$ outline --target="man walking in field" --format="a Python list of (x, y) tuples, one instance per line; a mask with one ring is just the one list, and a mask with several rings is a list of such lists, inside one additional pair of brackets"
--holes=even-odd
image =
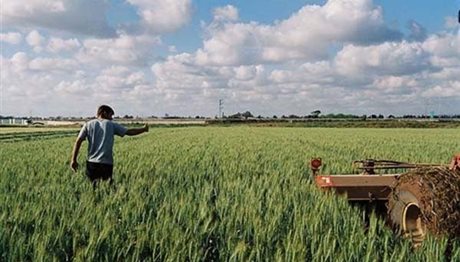
[(108, 180), (112, 183), (113, 165), (113, 152), (114, 136), (117, 135), (121, 137), (125, 135), (132, 136), (140, 134), (148, 131), (148, 126), (146, 125), (141, 128), (133, 128), (129, 129), (113, 121), (112, 121), (114, 113), (113, 109), (106, 105), (101, 105), (97, 111), (97, 119), (91, 120), (84, 124), (75, 142), (73, 149), (71, 161), (71, 167), (74, 172), (76, 172), (79, 166), (77, 159), (82, 142), (86, 139), (88, 140), (88, 157), (86, 167), (86, 174), (95, 187), (99, 180)]

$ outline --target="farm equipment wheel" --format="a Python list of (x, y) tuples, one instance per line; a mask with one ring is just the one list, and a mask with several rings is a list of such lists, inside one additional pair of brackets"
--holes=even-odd
[(388, 214), (390, 222), (400, 235), (411, 240), (414, 248), (418, 247), (421, 245), (425, 238), (427, 230), (427, 226), (424, 220), (422, 212), (423, 208), (421, 200), (421, 193), (419, 185), (408, 183), (403, 183), (396, 186), (393, 190), (392, 195), (390, 193)]

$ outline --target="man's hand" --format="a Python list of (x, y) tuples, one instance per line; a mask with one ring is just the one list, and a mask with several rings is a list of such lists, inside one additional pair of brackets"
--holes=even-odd
[(78, 155), (81, 145), (84, 140), (84, 138), (80, 138), (80, 137), (76, 139), (72, 153), (71, 162), (70, 166), (73, 171), (76, 172), (79, 166), (77, 160)]
[(74, 161), (72, 161), (70, 167), (71, 165), (71, 169), (75, 172), (77, 172), (79, 166), (78, 162)]
[(133, 136), (141, 134), (145, 132), (148, 132), (149, 128), (147, 124), (146, 123), (143, 127), (135, 128), (131, 128), (127, 130), (126, 135), (131, 136)]

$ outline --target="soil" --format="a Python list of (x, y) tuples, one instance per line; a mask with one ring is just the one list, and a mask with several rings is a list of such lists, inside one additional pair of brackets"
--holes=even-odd
[(412, 170), (400, 176), (394, 186), (393, 194), (396, 194), (398, 189), (403, 189), (411, 191), (419, 202), (424, 221), (429, 231), (436, 235), (460, 236), (460, 172), (450, 170), (445, 167), (432, 167), (428, 168), (421, 168)]

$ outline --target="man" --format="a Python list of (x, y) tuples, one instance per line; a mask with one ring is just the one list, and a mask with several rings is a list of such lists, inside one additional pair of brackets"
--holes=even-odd
[(84, 124), (77, 138), (73, 148), (71, 163), (71, 168), (75, 173), (77, 170), (79, 165), (77, 159), (82, 142), (86, 139), (88, 140), (88, 156), (86, 168), (86, 174), (95, 187), (99, 180), (108, 180), (112, 183), (113, 165), (113, 154), (114, 134), (123, 137), (124, 135), (133, 136), (149, 131), (147, 125), (141, 128), (133, 128), (129, 129), (119, 124), (112, 121), (114, 113), (113, 109), (106, 105), (101, 105), (97, 111), (97, 119), (91, 120)]

